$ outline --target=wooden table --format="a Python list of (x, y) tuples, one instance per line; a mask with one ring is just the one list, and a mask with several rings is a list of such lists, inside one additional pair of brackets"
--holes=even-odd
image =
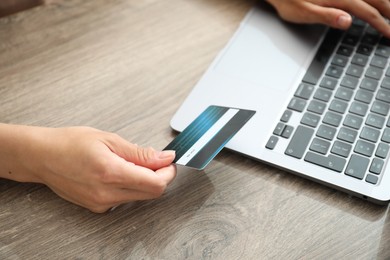
[[(390, 259), (390, 219), (387, 207), (377, 206), (228, 151), (222, 151), (204, 172), (182, 170), (162, 198), (150, 201), (128, 203), (109, 213), (95, 214), (63, 200), (44, 186), (40, 185), (0, 180), (0, 259), (256, 259)], [(241, 0), (67, 0), (58, 4), (44, 6), (0, 19), (0, 122), (57, 127), (75, 125), (86, 125), (117, 133), (132, 142), (161, 149), (173, 139), (175, 134), (169, 127), (170, 119), (221, 48), (226, 44), (253, 2)]]

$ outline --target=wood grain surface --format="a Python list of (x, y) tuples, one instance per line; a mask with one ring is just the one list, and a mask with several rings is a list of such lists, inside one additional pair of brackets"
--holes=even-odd
[[(41, 185), (0, 180), (0, 259), (297, 259), (390, 259), (390, 219), (387, 207), (380, 207), (228, 151), (222, 151), (203, 172), (179, 169), (178, 175), (161, 199), (129, 203), (103, 214), (95, 214), (61, 199), (47, 188)], [(176, 136), (169, 126), (171, 117), (214, 58), (227, 42), (254, 1), (236, 0), (64, 0), (0, 19), (0, 121), (6, 123), (25, 124), (56, 127), (75, 125), (86, 125), (117, 133), (131, 142), (162, 149)]]

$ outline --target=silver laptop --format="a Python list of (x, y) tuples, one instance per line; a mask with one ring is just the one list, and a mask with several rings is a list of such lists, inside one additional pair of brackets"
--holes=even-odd
[(232, 38), (216, 58), (173, 117), (171, 121), (171, 127), (180, 132), (187, 126), (204, 110), (210, 105), (216, 105), (248, 109), (257, 111), (255, 115), (225, 147), (241, 154), (273, 165), (373, 202), (386, 205), (390, 199), (390, 120), (389, 116), (390, 104), (390, 73), (388, 57), (390, 56), (390, 41), (381, 37), (377, 31), (360, 20), (355, 19), (352, 28), (345, 32), (315, 25), (295, 25), (283, 22), (269, 5), (263, 4), (255, 7), (249, 12)]

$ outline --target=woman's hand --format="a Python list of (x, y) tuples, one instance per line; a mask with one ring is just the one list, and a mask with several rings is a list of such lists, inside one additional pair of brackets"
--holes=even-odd
[(287, 21), (298, 23), (319, 23), (327, 25), (334, 28), (343, 29), (348, 29), (352, 21), (351, 15), (355, 16), (366, 21), (380, 32), (386, 37), (390, 38), (390, 27), (385, 18), (390, 18), (390, 4), (389, 0), (267, 0), (277, 11), (281, 18)]
[(94, 212), (104, 212), (113, 207), (130, 201), (152, 199), (161, 196), (169, 183), (173, 180), (176, 174), (176, 168), (171, 164), (175, 156), (174, 151), (157, 151), (151, 148), (143, 148), (128, 142), (117, 135), (86, 127), (54, 128), (48, 128), (0, 124), (0, 164), (2, 169), (0, 177), (26, 182), (36, 182), (45, 184), (61, 197), (76, 204), (87, 208)]

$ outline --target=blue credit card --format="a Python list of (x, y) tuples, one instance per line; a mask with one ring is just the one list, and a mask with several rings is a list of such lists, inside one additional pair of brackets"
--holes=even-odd
[(177, 136), (164, 150), (174, 150), (176, 153), (174, 163), (200, 170), (204, 169), (207, 165), (223, 148), (226, 144), (246, 123), (255, 113), (255, 111), (243, 109), (218, 106), (209, 106), (206, 110), (199, 115), (196, 119)]

